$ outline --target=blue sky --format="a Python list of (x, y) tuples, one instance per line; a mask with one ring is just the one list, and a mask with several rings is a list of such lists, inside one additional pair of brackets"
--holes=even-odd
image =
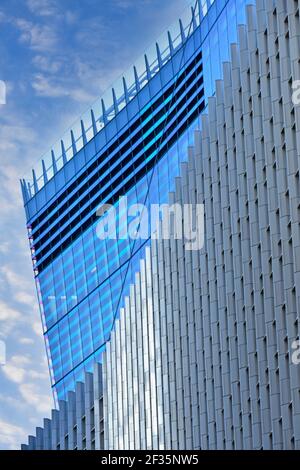
[(26, 174), (37, 161), (63, 133), (116, 78), (133, 63), (167, 26), (177, 19), (190, 2), (186, 0), (0, 0), (0, 79), (7, 84), (7, 104), (0, 106), (0, 267), (0, 340), (5, 341), (7, 352), (6, 365), (0, 367), (0, 449), (12, 449), (18, 447), (50, 411), (53, 404), (30, 259), (23, 209), (18, 180)]

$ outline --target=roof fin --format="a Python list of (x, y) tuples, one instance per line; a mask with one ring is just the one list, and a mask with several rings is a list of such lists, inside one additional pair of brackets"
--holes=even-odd
[(42, 158), (42, 165), (43, 173), (44, 183), (45, 185), (48, 181), (47, 171), (46, 168), (45, 162)]
[(103, 99), (101, 99), (101, 104), (102, 108), (103, 120), (105, 126), (108, 122), (107, 114), (106, 111), (105, 104)]
[(137, 71), (135, 65), (134, 68), (134, 73), (135, 79), (136, 91), (139, 92), (140, 90), (140, 83)]
[(91, 110), (91, 117), (92, 121), (93, 133), (94, 137), (95, 137), (98, 131), (97, 130), (97, 126), (95, 118), (94, 112), (95, 111)]
[(83, 120), (81, 120), (81, 129), (82, 135), (83, 145), (84, 147), (87, 143), (87, 138), (85, 129)]
[(30, 184), (28, 181), (27, 186), (27, 188), (29, 196), (30, 199), (32, 197), (32, 193)]
[(24, 202), (25, 203), (26, 203), (28, 199), (27, 195), (28, 196), (26, 185), (23, 180), (20, 179), (20, 182), (22, 194)]
[(123, 80), (123, 84), (124, 92), (126, 103), (127, 105), (129, 102), (129, 98), (128, 89), (125, 77), (123, 77), (122, 80)]
[(76, 143), (73, 130), (71, 130), (71, 139), (72, 147), (73, 157), (77, 152)]
[(160, 50), (159, 45), (157, 42), (156, 45), (157, 57), (159, 68), (161, 68), (163, 64), (162, 61), (161, 53)]
[(64, 143), (62, 139), (61, 142), (61, 148), (63, 161), (63, 165), (65, 165), (67, 163), (67, 159)]
[(168, 39), (169, 45), (170, 53), (172, 56), (174, 52), (174, 48), (172, 38), (169, 30), (168, 32)]
[(33, 168), (32, 172), (33, 178), (33, 182), (34, 190), (35, 194), (39, 191), (37, 181), (35, 170)]
[(112, 88), (113, 102), (114, 107), (115, 115), (117, 115), (119, 111), (117, 99), (116, 95), (115, 90), (116, 89)]
[(53, 150), (51, 150), (52, 161), (53, 173), (56, 174), (57, 172), (57, 167), (55, 155)]
[(147, 80), (150, 81), (151, 77), (151, 70), (149, 64), (148, 58), (146, 54), (145, 54), (144, 58), (145, 60), (146, 72), (147, 76)]
[(182, 43), (184, 43), (186, 38), (185, 35), (185, 33), (182, 21), (180, 18), (179, 21), (180, 31)]
[(194, 32), (197, 28), (196, 13), (196, 5), (194, 8), (192, 5), (191, 9), (192, 19), (193, 30)]

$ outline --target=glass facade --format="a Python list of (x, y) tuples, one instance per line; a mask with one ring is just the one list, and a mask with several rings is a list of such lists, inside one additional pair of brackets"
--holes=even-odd
[[(245, 5), (254, 1), (240, 0), (199, 0), (185, 20), (179, 23), (178, 35), (166, 34), (167, 47), (155, 46), (156, 59), (143, 58), (143, 67), (135, 66), (132, 80), (122, 80), (122, 88), (118, 85), (113, 89), (111, 103), (107, 104), (106, 96), (97, 102), (101, 107), (101, 117), (92, 111), (88, 125), (83, 117), (76, 129), (50, 154), (50, 160), (43, 159), (41, 176), (34, 170), (32, 180), (21, 181), (35, 276), (40, 305), (52, 383), (56, 396), (62, 400), (68, 391), (74, 389), (75, 381), (81, 380), (85, 371), (91, 370), (95, 360), (99, 361), (119, 312), (149, 240), (130, 239), (100, 240), (97, 236), (98, 218), (96, 212), (100, 204), (108, 203), (118, 207), (120, 196), (127, 196), (129, 204), (142, 204), (148, 208), (154, 203), (160, 204), (168, 201), (168, 193), (174, 190), (175, 179), (180, 173), (180, 165), (185, 159), (187, 146), (193, 144), (194, 129), (201, 128), (201, 113), (205, 110), (207, 98), (213, 94), (215, 80), (222, 77), (222, 62), (229, 59), (229, 44), (236, 41), (237, 24), (245, 22)], [(122, 230), (122, 213), (118, 213), (118, 230)]]

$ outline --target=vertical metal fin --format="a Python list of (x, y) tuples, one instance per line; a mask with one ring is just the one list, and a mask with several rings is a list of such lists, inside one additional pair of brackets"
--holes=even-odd
[(73, 157), (77, 152), (77, 150), (76, 143), (73, 130), (69, 131), (71, 132), (71, 139), (72, 147)]
[(91, 110), (91, 115), (92, 125), (94, 138), (96, 136), (98, 132), (97, 130), (97, 126), (95, 117), (94, 112), (95, 111)]
[(85, 129), (83, 120), (81, 120), (81, 129), (82, 135), (83, 145), (85, 146), (87, 143), (87, 138)]
[(21, 180), (20, 178), (20, 182), (22, 194), (24, 203), (28, 202), (27, 201), (27, 194), (26, 185), (24, 184), (24, 180)]
[(180, 29), (181, 39), (182, 43), (184, 43), (186, 38), (185, 35), (183, 24), (181, 19), (179, 19), (179, 23)]
[(105, 125), (108, 123), (107, 113), (106, 111), (105, 104), (103, 99), (101, 99), (102, 112), (103, 116), (103, 121)]
[(113, 102), (114, 107), (115, 115), (117, 115), (119, 111), (117, 99), (116, 95), (115, 90), (116, 89), (112, 88)]
[(149, 82), (151, 78), (151, 71), (147, 55), (145, 53), (144, 57), (146, 69), (147, 79)]
[(43, 173), (44, 183), (45, 185), (48, 181), (47, 171), (46, 167), (45, 162), (46, 161), (42, 160), (42, 165)]
[(140, 90), (140, 83), (137, 71), (135, 65), (134, 68), (134, 75), (135, 79), (136, 91), (139, 92)]
[(123, 86), (124, 92), (126, 103), (127, 105), (129, 102), (129, 98), (128, 89), (125, 77), (122, 78), (123, 82)]
[(37, 181), (35, 170), (34, 169), (32, 170), (33, 182), (34, 190), (35, 194), (39, 191)]
[(194, 8), (192, 5), (191, 10), (192, 20), (193, 30), (194, 32), (197, 28), (196, 13), (196, 5)]
[(67, 159), (64, 143), (62, 139), (61, 142), (61, 148), (63, 161), (63, 165), (65, 165), (67, 163)]
[(200, 23), (203, 18), (203, 11), (202, 7), (201, 0), (197, 0), (199, 1), (196, 3), (198, 3), (199, 13), (199, 22), (200, 20)]
[(53, 174), (56, 174), (57, 172), (57, 167), (55, 155), (53, 149), (51, 152), (52, 160)]
[(172, 56), (174, 52), (174, 48), (172, 38), (170, 33), (168, 30), (168, 39), (169, 45), (170, 53)]
[(30, 199), (32, 196), (31, 186), (29, 182), (27, 184), (27, 189), (29, 196)]
[(162, 59), (160, 50), (159, 45), (160, 44), (156, 43), (156, 47), (157, 57), (159, 68), (161, 68), (163, 64), (162, 61)]
[(28, 189), (28, 185), (26, 183), (25, 178), (23, 181), (24, 189), (26, 196), (26, 197), (28, 201), (30, 197), (30, 193)]

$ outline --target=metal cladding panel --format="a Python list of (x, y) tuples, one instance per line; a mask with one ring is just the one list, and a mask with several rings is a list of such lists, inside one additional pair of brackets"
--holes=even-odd
[[(223, 64), (223, 79), (216, 83), (216, 96), (209, 99), (208, 112), (202, 119), (202, 130), (196, 133), (194, 147), (190, 147), (188, 163), (182, 165), (175, 192), (170, 196), (170, 203), (202, 203), (205, 207), (205, 247), (200, 251), (187, 251), (184, 240), (152, 240), (118, 322), (103, 364), (105, 391), (105, 449), (300, 449), (300, 366), (292, 362), (293, 343), (299, 336), (300, 305), (299, 260), (300, 244), (299, 207), (299, 108), (292, 103), (292, 82), (299, 77), (299, 2), (260, 0), (255, 7), (247, 7), (247, 25), (239, 27), (239, 42), (231, 46), (231, 61)], [(129, 436), (124, 422), (127, 411), (133, 427)], [(123, 378), (115, 390), (111, 374)]]

